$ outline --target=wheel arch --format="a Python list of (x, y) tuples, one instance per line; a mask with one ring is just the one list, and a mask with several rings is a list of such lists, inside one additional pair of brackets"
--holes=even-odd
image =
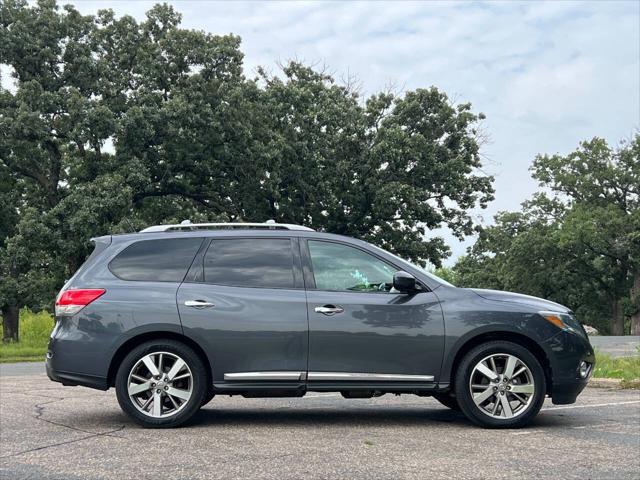
[(208, 377), (208, 384), (212, 384), (213, 375), (211, 363), (204, 349), (194, 340), (182, 334), (170, 331), (156, 331), (141, 333), (127, 340), (120, 345), (112, 356), (108, 371), (107, 382), (109, 387), (115, 387), (115, 378), (119, 367), (127, 354), (133, 349), (145, 342), (155, 340), (173, 340), (178, 341), (192, 348), (204, 364)]
[(457, 349), (452, 361), (448, 366), (448, 371), (443, 372), (443, 378), (449, 378), (451, 389), (455, 384), (455, 379), (459, 365), (463, 357), (471, 350), (477, 346), (490, 341), (500, 340), (512, 342), (520, 345), (530, 351), (540, 363), (544, 371), (547, 391), (546, 393), (550, 395), (552, 386), (552, 366), (548, 355), (540, 344), (530, 337), (521, 333), (510, 331), (488, 331), (476, 335), (463, 341)]

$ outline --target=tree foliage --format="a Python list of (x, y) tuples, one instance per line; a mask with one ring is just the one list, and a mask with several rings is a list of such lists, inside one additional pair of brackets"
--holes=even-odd
[(456, 105), (435, 87), (408, 92), (403, 97), (381, 92), (365, 99), (348, 86), (340, 85), (325, 72), (293, 62), (274, 75), (261, 69), (256, 78), (245, 78), (238, 36), (222, 36), (180, 28), (181, 16), (168, 5), (154, 5), (142, 22), (104, 9), (95, 15), (82, 15), (71, 6), (60, 7), (54, 0), (41, 0), (32, 5), (23, 0), (7, 0), (0, 4), (0, 63), (11, 66), (16, 90), (0, 89), (0, 300), (7, 338), (16, 338), (19, 307), (50, 308), (54, 293), (80, 265), (90, 250), (90, 236), (136, 230), (149, 224), (190, 220), (264, 221), (270, 218), (363, 238), (416, 261), (438, 265), (450, 252), (441, 238), (425, 238), (429, 229), (447, 226), (461, 238), (475, 228), (467, 210), (492, 200), (492, 178), (481, 174), (477, 128), (483, 117), (466, 104)]
[[(569, 155), (537, 156), (531, 168), (533, 176), (546, 191), (525, 202), (521, 212), (503, 212), (496, 216), (494, 225), (483, 230), (468, 255), (457, 263), (455, 270), (461, 284), (519, 291), (551, 299), (570, 306), (585, 320), (604, 330), (619, 335), (625, 332), (640, 334), (640, 135), (636, 134), (631, 142), (624, 142), (614, 150), (602, 139), (596, 138), (583, 144)], [(625, 316), (629, 324), (625, 328)]]

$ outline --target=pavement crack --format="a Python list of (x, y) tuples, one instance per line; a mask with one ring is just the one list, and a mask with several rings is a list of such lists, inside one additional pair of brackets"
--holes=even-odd
[(44, 418), (43, 417), (45, 411), (46, 405), (58, 402), (65, 400), (65, 397), (57, 397), (49, 396), (46, 398), (52, 398), (52, 400), (35, 404), (34, 408), (36, 413), (34, 418), (40, 421), (53, 425), (69, 429), (75, 431), (88, 434), (92, 436), (98, 435), (105, 436), (109, 436), (115, 438), (124, 438), (121, 436), (111, 434), (122, 430), (126, 427), (123, 425), (114, 430), (97, 434), (94, 432), (58, 422)]
[(42, 450), (50, 448), (69, 444), (87, 440), (93, 438), (105, 436), (109, 436), (117, 438), (123, 438), (121, 437), (112, 435), (110, 434), (116, 433), (124, 429), (126, 427), (123, 425), (117, 428), (106, 432), (102, 432), (96, 433), (79, 438), (75, 439), (41, 446), (2, 456), (0, 456), (0, 459), (8, 458), (13, 457), (24, 454)]

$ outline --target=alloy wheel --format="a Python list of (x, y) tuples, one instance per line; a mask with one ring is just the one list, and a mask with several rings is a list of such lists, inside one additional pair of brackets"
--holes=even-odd
[(193, 375), (187, 363), (178, 355), (168, 352), (155, 352), (146, 355), (135, 363), (128, 376), (127, 389), (130, 400), (137, 409), (145, 415), (155, 418), (166, 418), (174, 415), (183, 409), (191, 397), (193, 389)]
[(536, 387), (532, 372), (529, 368), (521, 359), (514, 355), (505, 353), (497, 353), (483, 358), (473, 369), (469, 381), (469, 387), (472, 399), (481, 412), (493, 418), (500, 419), (508, 419), (516, 417), (522, 414), (527, 410), (533, 399)]

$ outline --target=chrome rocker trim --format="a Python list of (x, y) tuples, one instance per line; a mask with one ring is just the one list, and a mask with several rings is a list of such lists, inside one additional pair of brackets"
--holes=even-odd
[(224, 373), (224, 381), (280, 381), (284, 380), (291, 381), (301, 381), (306, 379), (310, 381), (387, 381), (410, 382), (434, 382), (434, 375), (416, 375), (369, 373), (333, 372), (308, 372), (310, 373), (291, 371), (273, 371), (269, 372), (246, 372)]

